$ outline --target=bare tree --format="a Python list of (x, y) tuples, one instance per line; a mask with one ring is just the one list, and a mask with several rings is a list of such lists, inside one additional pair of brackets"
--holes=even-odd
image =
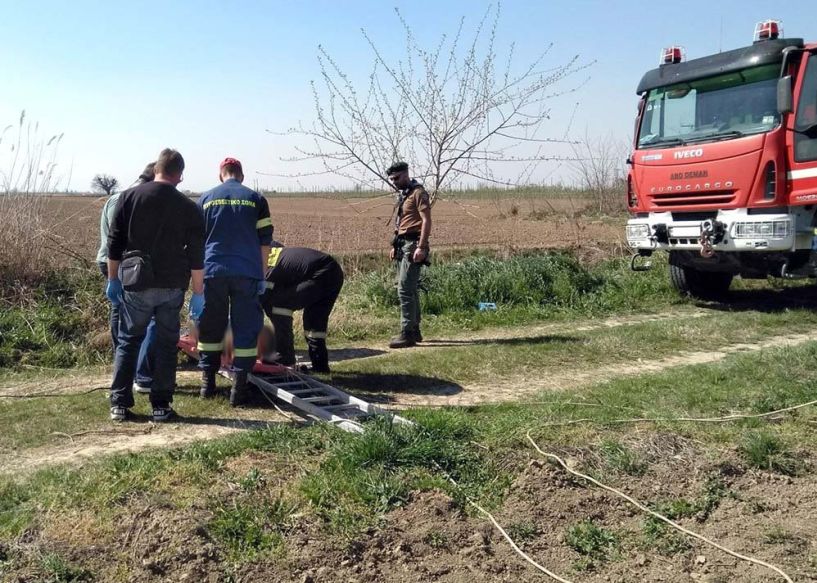
[(600, 214), (616, 213), (626, 210), (626, 168), (627, 144), (610, 134), (602, 137), (593, 137), (586, 131), (583, 140), (573, 145), (574, 158), (571, 163), (580, 186), (592, 196), (594, 208)]
[(394, 9), (403, 28), (394, 37), (406, 40), (404, 60), (390, 62), (365, 30), (361, 30), (374, 58), (368, 82), (358, 86), (322, 46), (317, 50), (322, 83), (311, 82), (316, 118), (312, 125), (294, 127), (283, 134), (308, 138), (310, 146), (296, 148), (296, 156), (281, 159), (290, 162), (319, 162), (321, 170), (284, 175), (290, 178), (333, 174), (370, 188), (389, 184), (384, 170), (397, 159), (411, 163), (414, 175), (423, 180), (433, 199), (446, 184), (469, 183), (514, 186), (530, 181), (540, 163), (562, 158), (550, 151), (554, 144), (570, 142), (566, 139), (543, 136), (543, 128), (551, 118), (550, 100), (576, 90), (582, 82), (561, 89), (556, 86), (590, 65), (580, 63), (578, 55), (556, 66), (545, 64), (552, 44), (531, 62), (519, 67), (515, 62), (513, 44), (501, 59), (495, 47), (501, 7), (489, 7), (468, 41), (464, 17), (453, 36), (443, 35), (433, 47), (420, 43), (398, 9)]
[(115, 192), (119, 185), (118, 180), (113, 176), (105, 174), (98, 174), (93, 177), (91, 184), (91, 187), (94, 192), (105, 194), (109, 196)]

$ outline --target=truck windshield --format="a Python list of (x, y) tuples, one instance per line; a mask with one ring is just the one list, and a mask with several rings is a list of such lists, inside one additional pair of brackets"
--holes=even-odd
[(779, 125), (780, 119), (776, 104), (776, 88), (780, 65), (765, 65), (717, 76), (650, 90), (647, 96), (638, 141), (638, 148), (671, 147), (690, 143), (730, 139), (768, 131)]

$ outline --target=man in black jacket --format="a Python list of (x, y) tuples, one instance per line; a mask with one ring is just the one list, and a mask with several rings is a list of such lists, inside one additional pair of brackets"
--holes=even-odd
[(326, 342), (329, 317), (342, 287), (344, 276), (342, 269), (335, 259), (329, 255), (310, 248), (284, 248), (274, 242), (267, 262), (269, 267), (266, 274), (267, 290), (261, 299), (265, 312), (273, 324), (277, 353), (268, 359), (288, 366), (295, 365), (294, 338), (292, 320), (294, 310), (304, 309), (303, 326), (313, 371), (325, 373), (329, 372), (328, 354)]
[[(203, 305), (203, 253), (204, 228), (202, 216), (196, 204), (175, 188), (182, 180), (184, 161), (180, 153), (166, 148), (160, 154), (155, 166), (155, 179), (125, 192), (118, 201), (108, 236), (108, 282), (106, 294), (112, 303), (120, 305), (120, 320), (110, 400), (112, 421), (121, 421), (127, 418), (134, 403), (132, 389), (137, 356), (148, 325), (153, 317), (156, 325), (154, 382), (150, 396), (153, 420), (158, 422), (170, 420), (175, 414), (171, 406), (175, 384), (176, 346), (179, 337), (180, 321), (179, 315), (191, 277), (193, 293), (190, 303), (191, 316), (196, 319), (200, 316)], [(137, 251), (149, 256), (154, 278), (148, 288), (123, 290), (119, 266), (125, 253)]]

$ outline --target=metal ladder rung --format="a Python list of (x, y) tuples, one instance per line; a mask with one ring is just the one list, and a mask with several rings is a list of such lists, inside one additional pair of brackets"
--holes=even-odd
[(293, 381), (281, 382), (269, 381), (279, 387), (285, 387), (298, 385), (305, 386), (309, 386), (309, 382), (303, 380)]
[(310, 403), (314, 403), (329, 402), (338, 400), (338, 397), (334, 395), (321, 395), (323, 396), (309, 397), (301, 399), (302, 401)]
[(346, 418), (358, 418), (367, 417), (371, 415), (366, 412), (359, 409), (351, 409), (342, 411), (337, 415)]
[(359, 406), (355, 404), (349, 403), (341, 403), (343, 404), (332, 405), (324, 407), (325, 410), (330, 411), (337, 411), (347, 409), (355, 409), (360, 410)]
[(323, 395), (327, 394), (325, 391), (319, 388), (307, 388), (305, 389), (285, 390), (289, 393), (294, 395), (298, 395), (311, 393), (315, 393)]

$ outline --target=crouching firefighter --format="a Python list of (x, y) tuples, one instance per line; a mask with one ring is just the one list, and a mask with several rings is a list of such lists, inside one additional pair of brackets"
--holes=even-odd
[(419, 283), (421, 267), (429, 264), (429, 237), (431, 229), (431, 206), (428, 194), (423, 185), (410, 178), (408, 164), (404, 162), (397, 162), (387, 169), (387, 174), (390, 181), (398, 192), (395, 223), (395, 234), (390, 252), (390, 259), (396, 263), (398, 275), (398, 292), (401, 314), (401, 327), (400, 334), (390, 340), (389, 348), (409, 348), (422, 340), (420, 329), (421, 314), (420, 310)]
[(221, 363), (225, 332), (229, 323), (232, 332), (234, 381), (230, 396), (230, 405), (237, 406), (244, 404), (248, 395), (247, 377), (256, 361), (258, 336), (263, 326), (263, 314), (258, 295), (265, 292), (264, 271), (269, 254), (273, 230), (268, 204), (264, 197), (242, 184), (244, 177), (241, 163), (233, 158), (226, 158), (220, 165), (220, 179), (222, 184), (201, 196), (199, 204), (205, 218), (204, 306), (198, 326), (198, 347), (202, 372), (201, 398), (210, 398), (216, 394), (215, 378)]
[(295, 364), (293, 321), (293, 311), (303, 309), (303, 327), (313, 372), (329, 373), (328, 352), (326, 342), (329, 317), (343, 285), (344, 277), (342, 269), (336, 260), (329, 255), (313, 249), (295, 247), (285, 248), (274, 242), (270, 253), (266, 278), (267, 291), (262, 297), (262, 305), (273, 326), (275, 342), (275, 352), (264, 356), (264, 360), (290, 366)]

